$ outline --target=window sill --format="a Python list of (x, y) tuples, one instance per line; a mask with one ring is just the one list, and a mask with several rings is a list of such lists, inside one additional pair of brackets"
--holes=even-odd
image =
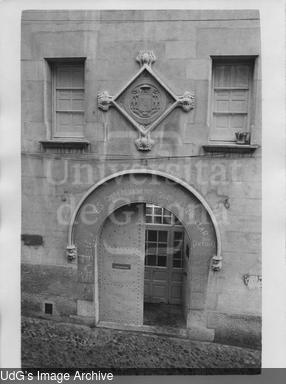
[(83, 150), (83, 149), (87, 148), (90, 143), (89, 141), (82, 139), (55, 139), (53, 140), (41, 140), (40, 142), (43, 148), (46, 149), (52, 149), (56, 148), (67, 149), (79, 149)]
[(212, 144), (204, 145), (202, 146), (205, 152), (212, 153), (242, 153), (240, 154), (247, 153), (252, 153), (257, 149), (259, 148), (259, 145), (241, 144), (228, 144), (224, 143), (226, 144)]

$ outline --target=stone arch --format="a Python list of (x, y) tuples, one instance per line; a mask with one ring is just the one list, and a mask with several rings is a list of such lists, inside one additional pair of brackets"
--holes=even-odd
[(211, 284), (210, 273), (210, 263), (213, 256), (220, 256), (221, 249), (220, 236), (217, 223), (213, 213), (205, 199), (191, 186), (175, 177), (162, 172), (141, 169), (120, 172), (105, 178), (88, 190), (79, 203), (73, 215), (69, 229), (69, 246), (75, 246), (77, 250), (77, 259), (78, 282), (90, 290), (90, 301), (95, 302), (95, 314), (98, 321), (98, 263), (97, 258), (99, 236), (105, 221), (113, 212), (121, 207), (134, 203), (152, 203), (163, 207), (175, 214), (184, 226), (189, 239), (196, 239), (196, 246), (192, 242), (190, 253), (191, 274), (190, 281), (197, 281), (197, 286), (190, 286), (191, 295), (189, 305), (194, 311), (204, 311), (208, 302), (207, 295), (208, 288)]
[(174, 176), (164, 172), (147, 169), (135, 169), (131, 170), (127, 170), (118, 172), (111, 175), (101, 180), (97, 183), (88, 189), (78, 203), (70, 221), (68, 232), (68, 245), (73, 245), (74, 241), (74, 232), (75, 222), (80, 210), (84, 203), (91, 194), (98, 188), (105, 183), (113, 179), (127, 175), (137, 175), (144, 174), (162, 177), (175, 183), (183, 187), (198, 199), (202, 205), (206, 210), (210, 216), (211, 220), (213, 224), (216, 236), (217, 244), (217, 256), (220, 257), (221, 255), (221, 238), (219, 229), (217, 221), (215, 216), (207, 201), (195, 188), (184, 181)]

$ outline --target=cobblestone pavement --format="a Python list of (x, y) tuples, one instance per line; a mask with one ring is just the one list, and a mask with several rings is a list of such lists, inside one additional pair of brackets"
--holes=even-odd
[(256, 368), (260, 366), (260, 351), (255, 350), (213, 343), (193, 341), (177, 338), (173, 338), (140, 333), (82, 326), (30, 318), (23, 318), (22, 325), (22, 364), (24, 368), (30, 367), (45, 368), (167, 368)]

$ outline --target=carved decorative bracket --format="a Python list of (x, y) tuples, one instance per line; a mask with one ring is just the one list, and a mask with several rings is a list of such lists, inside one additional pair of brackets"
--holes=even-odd
[(253, 289), (261, 288), (262, 286), (262, 276), (260, 275), (255, 275), (245, 274), (243, 277), (243, 281), (246, 286), (250, 289), (252, 290)]
[(186, 112), (187, 112), (194, 108), (195, 106), (195, 97), (194, 93), (193, 93), (186, 91), (183, 95), (178, 97), (179, 106)]
[(102, 91), (104, 92), (99, 93), (97, 97), (98, 101), (98, 108), (104, 110), (102, 111), (107, 111), (112, 104), (113, 98), (113, 97), (109, 95), (107, 91)]
[(136, 58), (136, 60), (140, 65), (141, 67), (145, 64), (150, 67), (156, 61), (156, 57), (153, 51), (147, 51), (141, 50)]
[(66, 251), (67, 259), (69, 262), (75, 262), (77, 259), (77, 249), (75, 245), (70, 245), (66, 247)]
[(193, 92), (186, 91), (183, 95), (178, 96), (174, 94), (152, 69), (151, 66), (156, 60), (155, 54), (151, 51), (145, 51), (141, 50), (136, 58), (141, 67), (137, 73), (115, 96), (111, 96), (107, 91), (102, 91), (97, 95), (98, 108), (106, 112), (111, 107), (115, 107), (132, 125), (138, 131), (139, 136), (135, 143), (138, 150), (143, 151), (150, 151), (155, 142), (151, 139), (151, 132), (177, 107), (181, 107), (183, 111), (188, 112), (195, 108), (195, 96)]
[(145, 135), (140, 133), (139, 136), (139, 138), (135, 140), (135, 144), (138, 150), (143, 151), (150, 151), (152, 148), (154, 144), (154, 140), (151, 139), (150, 134)]
[(214, 255), (211, 260), (211, 267), (214, 272), (220, 271), (222, 268), (222, 257), (220, 256)]

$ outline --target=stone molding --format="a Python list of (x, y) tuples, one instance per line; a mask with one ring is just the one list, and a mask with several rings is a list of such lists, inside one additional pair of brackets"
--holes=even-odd
[(107, 91), (102, 91), (104, 92), (100, 92), (97, 97), (98, 103), (98, 108), (104, 111), (107, 111), (112, 104), (113, 97), (109, 95)]
[(77, 250), (76, 246), (72, 244), (73, 245), (69, 245), (66, 247), (66, 251), (67, 259), (69, 262), (76, 262), (77, 258)]
[(83, 150), (87, 148), (90, 144), (90, 142), (86, 140), (78, 139), (73, 139), (63, 140), (56, 139), (52, 140), (41, 140), (39, 141), (42, 146), (44, 150), (51, 149), (56, 149), (61, 148), (59, 149), (76, 150)]
[(73, 232), (76, 220), (77, 215), (87, 198), (98, 188), (102, 185), (111, 180), (121, 176), (135, 174), (146, 174), (160, 176), (170, 180), (185, 188), (186, 190), (197, 198), (206, 210), (210, 216), (215, 231), (217, 243), (217, 257), (221, 257), (221, 237), (219, 228), (218, 223), (214, 214), (212, 210), (207, 202), (203, 196), (193, 187), (184, 181), (174, 176), (167, 173), (155, 170), (147, 169), (132, 169), (114, 173), (104, 178), (91, 187), (87, 191), (83, 196), (77, 205), (74, 211), (69, 225), (68, 234), (68, 246), (73, 246)]
[(141, 50), (138, 54), (136, 58), (136, 61), (140, 64), (141, 68), (143, 65), (147, 65), (150, 67), (156, 61), (156, 57), (153, 51)]
[(239, 153), (243, 154), (248, 153), (253, 153), (255, 150), (259, 148), (259, 145), (243, 145), (228, 143), (230, 144), (212, 144), (204, 145), (202, 146), (205, 152), (212, 153)]
[[(128, 204), (150, 202), (165, 207), (175, 214), (184, 226), (189, 240), (197, 236), (200, 242), (205, 241), (210, 244), (207, 252), (202, 252), (201, 247), (194, 247), (191, 256), (196, 262), (192, 275), (204, 276), (206, 284), (200, 288), (200, 292), (193, 292), (189, 302), (192, 309), (206, 311), (205, 303), (210, 301), (209, 296), (214, 297), (218, 292), (213, 281), (217, 278), (218, 274), (213, 272), (211, 268), (211, 260), (213, 256), (220, 254), (221, 248), (217, 225), (213, 215), (206, 202), (205, 207), (201, 204), (201, 197), (197, 191), (192, 192), (192, 187), (183, 182), (174, 183), (181, 180), (171, 177), (166, 178), (164, 173), (158, 175), (154, 178), (151, 171), (142, 169), (137, 172), (119, 172), (115, 178), (113, 174), (89, 190), (74, 213), (74, 219), (70, 229), (69, 245), (75, 245), (78, 249), (78, 259), (76, 264), (79, 283), (95, 286), (96, 322), (100, 321), (99, 302), (99, 293), (102, 286), (100, 282), (103, 278), (101, 272), (100, 254), (103, 243), (100, 238), (100, 234), (106, 219), (115, 211)], [(95, 206), (93, 217), (86, 221), (83, 213), (87, 203)], [(198, 205), (201, 205), (200, 212), (207, 211), (202, 216), (201, 226), (198, 226), (200, 219), (194, 211)], [(173, 203), (176, 198), (180, 201), (180, 207), (174, 207)], [(192, 327), (192, 322), (187, 325)]]
[(187, 112), (194, 108), (195, 108), (195, 97), (194, 93), (186, 91), (183, 95), (178, 97), (179, 105), (185, 112)]
[(143, 151), (150, 151), (152, 148), (155, 142), (151, 139), (150, 134), (144, 135), (140, 134), (138, 139), (135, 140), (135, 144), (138, 150)]
[(148, 50), (146, 51), (140, 51), (135, 60), (140, 64), (141, 68), (126, 84), (115, 96), (111, 96), (107, 90), (100, 91), (97, 96), (97, 107), (106, 113), (110, 107), (115, 107), (131, 124), (138, 132), (139, 136), (135, 143), (138, 151), (150, 151), (154, 143), (150, 146), (151, 140), (151, 133), (175, 108), (180, 107), (184, 112), (188, 112), (195, 108), (195, 93), (187, 91), (178, 96), (173, 93), (166, 83), (161, 80), (150, 66), (157, 60), (153, 51)]
[(219, 255), (214, 255), (211, 260), (211, 267), (212, 271), (217, 272), (221, 270), (222, 268), (222, 257)]
[(262, 277), (261, 275), (245, 274), (243, 277), (243, 281), (246, 287), (251, 290), (253, 289), (262, 288)]

